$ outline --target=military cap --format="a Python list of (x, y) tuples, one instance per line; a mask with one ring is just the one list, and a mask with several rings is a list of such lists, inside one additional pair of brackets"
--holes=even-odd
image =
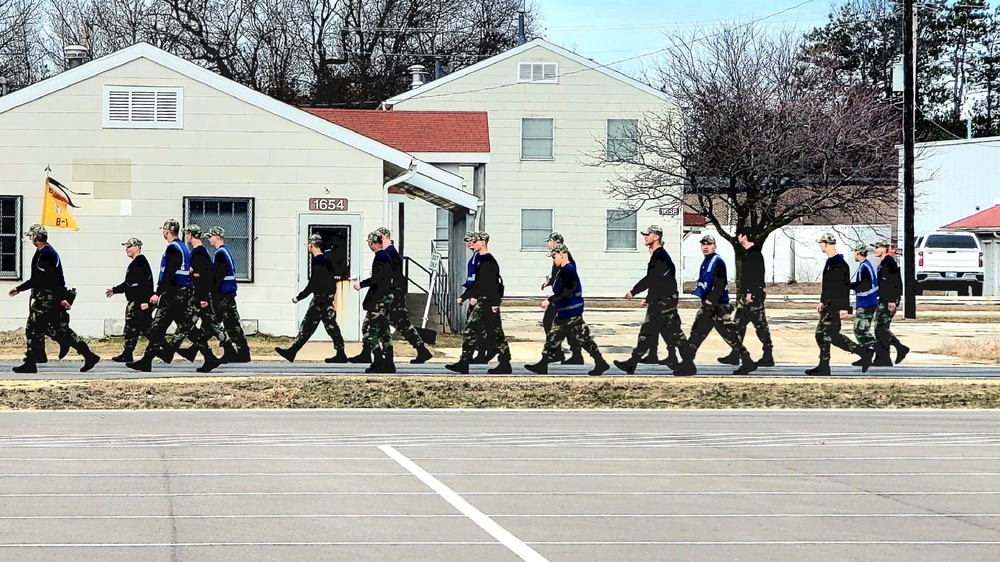
[(861, 243), (854, 246), (854, 252), (862, 255), (867, 256), (869, 248), (866, 244)]
[(135, 247), (139, 247), (141, 248), (143, 244), (141, 240), (135, 237), (131, 237), (121, 244), (126, 248)]
[(464, 237), (464, 241), (468, 242), (472, 242), (475, 241), (476, 233), (475, 231), (469, 231), (467, 232), (466, 232)]
[(167, 229), (177, 234), (180, 230), (180, 224), (178, 220), (174, 219), (167, 219), (163, 224), (162, 229)]
[(371, 244), (379, 244), (382, 242), (383, 234), (377, 230), (368, 234), (367, 238), (367, 242)]
[(883, 248), (887, 249), (891, 248), (891, 246), (889, 242), (885, 240), (880, 240), (870, 245), (872, 246), (870, 247), (877, 248)]
[(818, 239), (818, 243), (823, 243), (835, 245), (837, 241), (833, 234), (829, 233), (825, 233)]
[(568, 253), (568, 249), (566, 245), (562, 244), (556, 244), (549, 252), (547, 256), (552, 257), (558, 254)]
[(641, 233), (643, 235), (647, 235), (653, 233), (660, 235), (662, 238), (663, 232), (662, 226), (657, 225), (650, 225), (646, 230)]
[(476, 241), (480, 241), (489, 242), (490, 238), (490, 236), (488, 232), (484, 231), (477, 231), (476, 234)]
[(552, 232), (549, 236), (547, 240), (556, 242), (558, 244), (564, 244), (564, 237), (560, 233), (556, 232)]
[(207, 236), (211, 237), (212, 236), (217, 236), (221, 238), (225, 238), (225, 231), (222, 227), (218, 226), (212, 226), (207, 232)]
[(714, 245), (716, 244), (716, 240), (713, 235), (707, 234), (700, 239), (700, 244), (709, 244)]
[(47, 238), (47, 229), (40, 224), (37, 223), (30, 226), (28, 230), (24, 234), (25, 236), (34, 238), (37, 237), (43, 239)]
[(386, 237), (391, 236), (391, 233), (389, 229), (383, 226), (384, 227), (379, 227), (373, 232), (379, 233), (381, 236)]
[(184, 232), (191, 235), (196, 238), (201, 238), (202, 234), (202, 230), (200, 226), (196, 224), (189, 224), (184, 228)]
[(316, 245), (317, 246), (321, 246), (323, 241), (322, 237), (318, 234), (312, 234), (307, 238), (307, 243)]

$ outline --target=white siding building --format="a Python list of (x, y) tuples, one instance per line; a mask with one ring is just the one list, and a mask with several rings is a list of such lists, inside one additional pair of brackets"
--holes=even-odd
[[(635, 149), (627, 134), (647, 112), (664, 110), (665, 98), (661, 92), (587, 59), (542, 40), (535, 40), (388, 100), (394, 111), (430, 110), (487, 111), (489, 120), (490, 152), (484, 180), (473, 191), (485, 203), (475, 220), (477, 228), (491, 233), (490, 248), (501, 264), (508, 295), (541, 296), (540, 286), (552, 265), (546, 254), (545, 240), (551, 231), (561, 232), (579, 265), (586, 295), (620, 296), (643, 274), (649, 257), (639, 232), (652, 223), (663, 226), (666, 249), (676, 257), (681, 247), (682, 215), (678, 206), (663, 217), (657, 209), (647, 207), (636, 213), (621, 213), (622, 203), (607, 195), (608, 182), (616, 176), (613, 168), (589, 166), (605, 142), (624, 150)], [(435, 238), (433, 209), (426, 204), (406, 202), (407, 241)], [(458, 169), (468, 180), (470, 169)], [(408, 254), (416, 255), (410, 241)]]
[[(390, 187), (395, 184), (411, 196), (449, 210), (450, 228), (464, 233), (466, 212), (477, 209), (477, 198), (462, 190), (463, 179), (403, 152), (268, 97), (151, 46), (141, 43), (0, 98), (0, 167), (5, 181), (0, 188), (0, 289), (5, 293), (28, 277), (33, 248), (20, 234), (40, 217), (45, 170), (70, 189), (91, 194), (74, 197), (79, 232), (50, 228), (50, 242), (61, 255), (68, 284), (79, 289), (71, 324), (81, 335), (98, 336), (113, 331), (125, 308), (121, 298), (105, 299), (104, 290), (120, 282), (128, 261), (120, 243), (133, 235), (144, 240), (144, 252), (156, 268), (164, 247), (159, 228), (167, 217), (207, 227), (220, 223), (230, 233), (229, 244), (238, 261), (240, 313), (263, 333), (293, 335), (307, 304), (292, 305), (291, 298), (306, 284), (306, 238), (314, 232), (323, 235), (342, 278), (336, 303), (346, 339), (358, 340), (362, 315), (359, 294), (349, 288), (351, 278), (368, 276), (371, 258), (364, 235), (387, 221)], [(0, 308), (0, 331), (23, 327), (27, 311), (27, 295)]]

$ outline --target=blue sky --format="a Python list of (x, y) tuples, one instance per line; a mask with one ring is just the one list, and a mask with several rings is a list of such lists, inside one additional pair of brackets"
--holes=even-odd
[[(772, 27), (793, 26), (804, 31), (824, 23), (827, 15), (838, 2), (831, 0), (673, 0), (535, 0), (541, 12), (546, 37), (551, 41), (601, 63), (608, 64), (654, 51), (665, 46), (664, 31), (688, 31), (697, 25), (712, 26), (721, 21), (751, 21), (782, 12), (760, 23)], [(643, 57), (610, 66), (633, 75), (638, 74), (653, 57)]]

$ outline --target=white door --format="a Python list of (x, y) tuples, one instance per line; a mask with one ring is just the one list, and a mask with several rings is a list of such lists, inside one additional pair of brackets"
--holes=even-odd
[[(308, 237), (313, 234), (318, 234), (324, 238), (324, 251), (333, 263), (334, 273), (338, 280), (335, 304), (337, 312), (337, 320), (346, 341), (360, 341), (362, 314), (360, 293), (352, 289), (353, 281), (360, 278), (362, 261), (365, 257), (362, 248), (364, 234), (361, 229), (362, 216), (354, 214), (343, 214), (301, 213), (298, 217), (298, 243), (297, 276), (299, 289), (304, 288), (308, 281), (310, 261), (306, 246)], [(297, 304), (297, 322), (301, 322), (308, 307), (309, 298)], [(329, 339), (321, 323), (311, 339), (323, 341)]]

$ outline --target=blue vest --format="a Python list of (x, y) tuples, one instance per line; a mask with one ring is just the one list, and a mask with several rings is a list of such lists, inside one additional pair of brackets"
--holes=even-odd
[(462, 287), (471, 288), (475, 281), (479, 255), (478, 252), (474, 252), (470, 258), (467, 265), (467, 277)]
[[(168, 247), (172, 245), (178, 248), (182, 255), (182, 267), (176, 271), (171, 285), (178, 287), (190, 287), (190, 252), (185, 244), (176, 239), (168, 245)], [(167, 254), (166, 250), (161, 258), (160, 271), (158, 282), (162, 280), (167, 264)]]
[(223, 294), (230, 294), (235, 295), (237, 291), (236, 270), (235, 272), (234, 260), (229, 250), (225, 245), (221, 245), (216, 251), (214, 258), (217, 262), (222, 255), (227, 262), (227, 273), (219, 287), (219, 291)]
[(573, 264), (567, 264), (561, 268), (554, 281), (553, 286), (553, 290), (554, 294), (559, 294), (563, 289), (562, 285), (567, 280), (575, 279), (578, 291), (554, 304), (557, 310), (557, 317), (560, 319), (567, 319), (582, 315), (584, 311), (584, 300), (582, 294), (582, 285), (575, 267)]
[[(700, 267), (699, 280), (694, 294), (703, 299), (714, 290), (715, 276), (715, 269), (718, 263), (722, 261), (716, 253), (711, 256), (707, 256)], [(721, 304), (729, 303), (730, 299), (728, 289), (725, 289), (718, 301)]]
[(878, 306), (878, 294), (879, 290), (878, 281), (878, 277), (874, 268), (870, 261), (866, 260), (861, 262), (855, 276), (854, 283), (860, 282), (861, 278), (862, 269), (867, 270), (871, 276), (872, 282), (871, 288), (865, 292), (856, 292), (856, 306), (860, 308), (866, 308)]

